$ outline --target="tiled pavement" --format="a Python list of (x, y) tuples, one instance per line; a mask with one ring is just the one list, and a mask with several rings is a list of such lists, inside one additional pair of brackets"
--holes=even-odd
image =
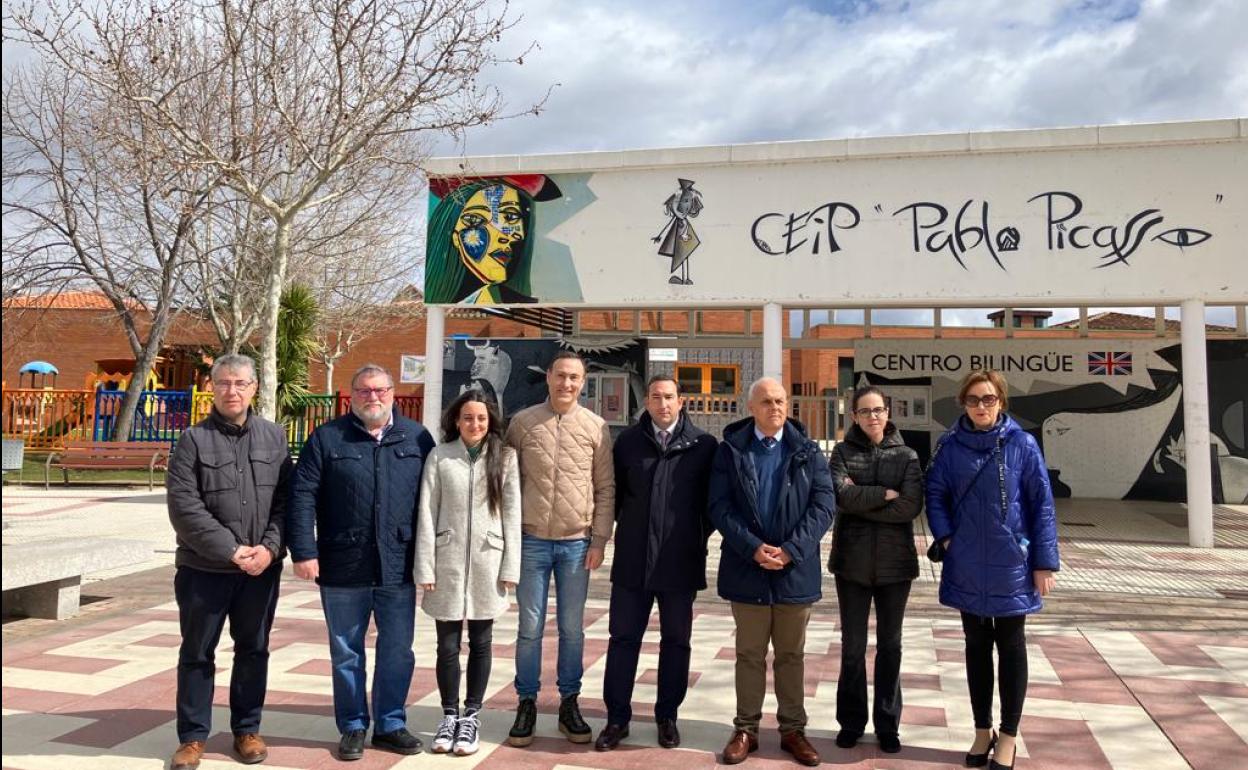
[[(1219, 549), (1198, 552), (1182, 547), (1181, 507), (1084, 502), (1062, 507), (1064, 569), (1059, 578), (1059, 592), (1029, 627), (1031, 681), (1020, 745), (1018, 768), (1248, 768), (1248, 606), (1243, 594), (1248, 566), (1248, 508), (1219, 508)], [(5, 491), (6, 549), (51, 536), (141, 537), (153, 543), (153, 559), (140, 572), (94, 580), (83, 592), (94, 599), (71, 621), (16, 620), (5, 623), (3, 655), (3, 767), (7, 770), (81, 768), (123, 770), (164, 767), (174, 743), (172, 716), (178, 626), (171, 595), (170, 538), (160, 495), (76, 490), (55, 494)], [(415, 768), (434, 767), (533, 768), (701, 768), (716, 765), (732, 712), (733, 626), (725, 606), (706, 591), (696, 607), (690, 694), (681, 712), (682, 750), (656, 749), (653, 724), (645, 715), (656, 694), (657, 615), (642, 653), (632, 736), (620, 750), (605, 755), (564, 741), (555, 728), (553, 616), (550, 627), (538, 741), (524, 751), (498, 745), (511, 722), (515, 611), (499, 620), (480, 753), (467, 759), (425, 755), (403, 758), (369, 750), (362, 762), (340, 763), (333, 758), (334, 732), (324, 626), (315, 589), (287, 574), (273, 634), (269, 697), (264, 720), (272, 768)], [(811, 737), (827, 764), (861, 768), (927, 768), (957, 766), (972, 737), (957, 617), (936, 603), (934, 575), (928, 570), (916, 586), (905, 626), (903, 752), (882, 756), (869, 741), (848, 752), (832, 745), (839, 644), (834, 594), (829, 585), (810, 625), (807, 644), (807, 702)], [(604, 722), (601, 688), (607, 636), (605, 569), (594, 577), (586, 619), (584, 710), (595, 730)], [(409, 697), (409, 724), (428, 738), (438, 719), (432, 622), (418, 615), (417, 670)], [(225, 688), (230, 660), (228, 635), (221, 647), (214, 734), (203, 770), (238, 767), (230, 756)], [(775, 731), (765, 730), (762, 748), (742, 768), (796, 767), (779, 749)], [(765, 719), (774, 728), (774, 697), (768, 696)]]

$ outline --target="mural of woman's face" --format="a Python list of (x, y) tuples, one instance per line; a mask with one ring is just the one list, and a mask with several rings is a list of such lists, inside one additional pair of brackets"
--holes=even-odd
[(518, 191), (505, 184), (494, 184), (476, 191), (466, 202), (452, 233), (452, 239), (466, 268), (486, 285), (499, 284), (508, 280), (511, 262), (520, 256), (520, 248), (525, 237), (522, 205)]

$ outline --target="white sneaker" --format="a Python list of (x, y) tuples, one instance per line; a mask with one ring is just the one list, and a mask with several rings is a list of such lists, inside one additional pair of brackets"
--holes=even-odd
[(454, 746), (454, 753), (459, 756), (471, 755), (479, 749), (479, 741), (478, 737), (479, 725), (476, 711), (468, 713), (458, 720), (458, 728)]
[(434, 753), (450, 753), (455, 743), (459, 718), (454, 714), (444, 714), (436, 733), (430, 750)]

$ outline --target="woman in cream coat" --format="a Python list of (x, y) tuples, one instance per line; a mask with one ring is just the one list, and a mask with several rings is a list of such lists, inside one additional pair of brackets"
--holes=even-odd
[[(520, 578), (520, 485), (516, 454), (502, 442), (502, 427), (495, 405), (475, 389), (462, 394), (447, 409), (440, 421), (444, 442), (433, 450), (426, 460), (420, 498), (414, 580), (423, 590), (422, 609), (435, 620), (438, 641), (436, 673), (444, 714), (431, 748), (434, 753), (470, 754), (478, 750), (478, 718), (490, 672), (492, 624), (509, 606), (508, 592)], [(469, 637), (466, 696), (462, 716), (459, 709), (460, 655), (463, 624), (467, 621)]]

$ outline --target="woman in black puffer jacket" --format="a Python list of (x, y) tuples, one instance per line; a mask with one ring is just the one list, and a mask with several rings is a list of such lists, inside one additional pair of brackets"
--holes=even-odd
[(917, 453), (904, 444), (896, 427), (889, 419), (883, 393), (873, 385), (856, 390), (850, 403), (855, 424), (833, 450), (830, 467), (837, 495), (838, 514), (828, 569), (836, 576), (842, 634), (841, 664), (837, 697), (837, 719), (841, 728), (835, 742), (844, 749), (854, 746), (865, 730), (868, 715), (865, 660), (870, 606), (875, 601), (877, 626), (872, 723), (882, 751), (892, 753), (900, 750), (898, 728), (902, 707), (900, 680), (902, 621), (912, 582), (919, 574), (912, 522), (923, 506), (923, 480)]

